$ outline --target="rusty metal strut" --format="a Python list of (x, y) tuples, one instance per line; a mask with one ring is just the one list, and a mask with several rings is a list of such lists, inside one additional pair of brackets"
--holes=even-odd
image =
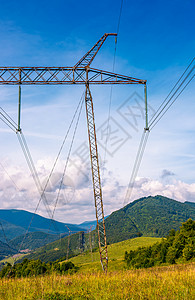
[(106, 235), (104, 218), (103, 203), (102, 196), (102, 192), (100, 176), (100, 172), (98, 156), (97, 142), (95, 124), (93, 104), (91, 92), (89, 88), (88, 82), (86, 85), (85, 100), (87, 120), (88, 131), (89, 143), (90, 153), (91, 165), (93, 185), (94, 196), (96, 215), (97, 222), (98, 244), (99, 244), (100, 260), (104, 272), (107, 273), (108, 262), (107, 247)]

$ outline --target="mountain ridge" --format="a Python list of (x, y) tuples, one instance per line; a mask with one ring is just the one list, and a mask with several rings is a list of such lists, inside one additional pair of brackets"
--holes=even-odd
[[(178, 230), (182, 223), (186, 221), (190, 218), (195, 220), (195, 207), (187, 203), (183, 203), (173, 199), (172, 199), (158, 195), (153, 197), (151, 196), (140, 198), (128, 204), (124, 207), (114, 212), (106, 218), (105, 222), (107, 239), (108, 244), (110, 244), (141, 236), (152, 237), (165, 237), (171, 229)], [(58, 259), (62, 256), (66, 256), (68, 244), (69, 244), (67, 236), (59, 240), (57, 240), (45, 245), (40, 245), (35, 252), (29, 256), (37, 259), (40, 257), (41, 259), (48, 260), (52, 258), (52, 260)], [(89, 233), (82, 233), (80, 228), (80, 233), (78, 232), (70, 236), (70, 248), (69, 252), (71, 255), (80, 253), (78, 251), (83, 251), (90, 250), (90, 246)], [(94, 247), (97, 247), (97, 231), (93, 230), (90, 234), (93, 239), (93, 243)], [(39, 245), (38, 241), (34, 241), (34, 245), (38, 246)], [(28, 249), (28, 245), (26, 242), (26, 246)], [(17, 247), (14, 242), (14, 247)]]
[(133, 238), (137, 236), (145, 236), (162, 237), (167, 235), (171, 229), (178, 230), (181, 223), (186, 221), (190, 218), (195, 219), (195, 207), (191, 205), (174, 200), (160, 195), (153, 196), (143, 197), (132, 202), (128, 204), (124, 207), (118, 210), (113, 212), (105, 221), (107, 238), (109, 243), (118, 242), (126, 239)]
[[(25, 233), (28, 227), (31, 220), (32, 220), (32, 221), (31, 225), (29, 229), (29, 232), (34, 232), (38, 231), (53, 234), (60, 233), (64, 233), (68, 234), (69, 232), (66, 226), (67, 225), (73, 233), (74, 232), (78, 232), (85, 229), (80, 226), (76, 224), (66, 223), (54, 220), (51, 221), (51, 219), (29, 212), (29, 211), (13, 209), (0, 209), (0, 218), (1, 222), (3, 225), (5, 233), (9, 240), (13, 238), (13, 236), (10, 236), (10, 232), (8, 227), (13, 226), (13, 228), (18, 229), (19, 233), (15, 232), (15, 236), (14, 237), (20, 236), (20, 235)], [(33, 220), (32, 219), (33, 216)]]

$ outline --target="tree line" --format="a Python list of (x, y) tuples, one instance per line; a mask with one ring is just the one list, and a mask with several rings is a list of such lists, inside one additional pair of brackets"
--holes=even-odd
[(182, 223), (182, 225), (178, 231), (175, 231), (173, 228), (169, 233), (169, 234), (166, 238), (162, 238), (162, 241), (154, 244), (154, 245), (147, 247), (140, 247), (134, 251), (130, 250), (130, 252), (125, 251), (125, 259), (128, 268), (146, 268), (151, 267), (156, 265), (169, 264), (175, 264), (176, 262), (189, 261), (195, 259), (195, 223), (192, 219), (188, 219), (186, 222)]
[(24, 259), (22, 263), (17, 263), (13, 266), (9, 263), (6, 264), (0, 272), (0, 278), (7, 277), (14, 278), (27, 277), (41, 275), (46, 274), (50, 274), (54, 272), (58, 273), (59, 274), (73, 273), (77, 271), (78, 267), (75, 266), (71, 261), (65, 262), (60, 263), (59, 261), (51, 262), (46, 263), (41, 261), (40, 259), (36, 260), (32, 260)]

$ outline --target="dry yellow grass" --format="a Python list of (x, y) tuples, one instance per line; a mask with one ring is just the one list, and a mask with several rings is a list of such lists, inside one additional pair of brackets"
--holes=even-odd
[(16, 300), (23, 299), (30, 300), (46, 299), (44, 300), (54, 299), (58, 300), (67, 299), (130, 299), (134, 300), (141, 299), (157, 299), (168, 299), (173, 300), (178, 299), (187, 300), (191, 300), (195, 299), (195, 290), (194, 286), (195, 278), (195, 263), (162, 267), (155, 267), (150, 269), (114, 271), (108, 273), (107, 276), (100, 272), (85, 274), (76, 274), (64, 276), (60, 276), (55, 274), (44, 276), (30, 278), (16, 279), (6, 279), (0, 280), (0, 300)]

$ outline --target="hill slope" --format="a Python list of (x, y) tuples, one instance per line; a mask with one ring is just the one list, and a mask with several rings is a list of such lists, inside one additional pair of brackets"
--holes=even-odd
[[(84, 252), (85, 251), (90, 249), (89, 240), (89, 235), (88, 233), (84, 235), (84, 232), (80, 232), (71, 235), (70, 238), (67, 236), (50, 243), (47, 244), (37, 249), (31, 253), (25, 256), (26, 258), (31, 259), (40, 259), (45, 262), (54, 261), (58, 259), (60, 259), (67, 256), (67, 249), (69, 257), (71, 257), (79, 254)], [(97, 246), (97, 238), (95, 238), (95, 234), (94, 231), (92, 237), (91, 235), (92, 240), (92, 244), (93, 248)]]
[[(85, 229), (78, 225), (74, 224), (64, 223), (56, 221), (52, 221), (49, 219), (33, 213), (27, 211), (14, 209), (7, 210), (3, 209), (0, 209), (0, 240), (2, 243), (0, 249), (0, 255), (1, 259), (10, 254), (12, 254), (9, 249), (9, 246), (18, 249), (21, 243), (33, 216), (33, 220), (32, 222), (21, 249), (22, 250), (27, 248), (31, 250), (41, 247), (46, 244), (50, 243), (64, 236), (70, 234), (66, 226), (73, 232), (78, 232)], [(9, 245), (6, 244), (8, 240)]]
[(119, 210), (112, 213), (105, 221), (107, 238), (109, 243), (113, 243), (117, 242), (138, 236), (162, 237), (167, 235), (171, 229), (178, 230), (182, 222), (184, 222), (190, 218), (195, 219), (195, 207), (191, 205), (184, 203), (179, 202), (162, 196), (156, 196), (154, 197), (150, 196), (143, 198), (139, 199), (127, 205), (123, 208)]
[[(141, 236), (154, 237), (162, 237), (168, 235), (169, 231), (172, 229), (178, 230), (182, 222), (184, 222), (190, 218), (194, 220), (195, 218), (195, 207), (186, 203), (183, 203), (161, 196), (150, 197), (152, 196), (136, 200), (117, 211), (113, 212), (105, 221), (106, 227), (107, 240), (110, 244)], [(90, 250), (90, 242), (93, 248), (97, 246), (97, 234), (95, 229), (91, 234), (77, 233), (71, 235), (70, 239), (67, 237), (57, 240), (38, 249), (33, 253), (31, 253), (29, 258), (35, 259), (40, 258), (45, 261), (54, 260), (67, 255), (67, 250), (69, 247), (69, 256), (73, 256), (85, 251)], [(31, 235), (30, 234), (28, 243), (33, 243), (32, 239), (36, 237)], [(16, 243), (13, 243), (14, 247), (16, 247)], [(43, 238), (46, 243), (46, 237)], [(29, 248), (27, 242), (26, 247)], [(78, 227), (80, 232), (81, 229)], [(71, 227), (71, 225), (67, 225)]]
[(0, 241), (0, 260), (1, 260), (6, 256), (15, 255), (13, 254), (17, 253), (17, 251), (11, 247), (10, 248), (7, 244)]
[(0, 241), (5, 242), (5, 234), (8, 240), (15, 238), (17, 236), (21, 235), (25, 233), (25, 229), (23, 227), (19, 226), (18, 226), (7, 221), (3, 220), (0, 217)]
[(134, 268), (145, 268), (152, 267), (156, 265), (160, 265), (166, 263), (171, 264), (175, 264), (176, 262), (180, 262), (193, 261), (195, 257), (195, 247), (194, 249), (195, 241), (195, 220), (189, 219), (185, 222), (184, 222), (178, 231), (171, 230), (168, 236), (159, 243), (157, 243), (152, 246), (139, 248), (136, 250), (125, 253), (125, 259), (127, 263), (127, 266)]
[(30, 222), (33, 217), (33, 219), (31, 226), (29, 230), (30, 232), (34, 232), (39, 231), (47, 233), (49, 228), (49, 233), (53, 234), (60, 233), (67, 233), (68, 235), (68, 230), (66, 226), (65, 225), (69, 227), (72, 232), (77, 232), (81, 230), (80, 226), (74, 224), (64, 223), (56, 221), (52, 221), (48, 218), (43, 217), (37, 214), (33, 215), (33, 213), (27, 211), (14, 209), (7, 210), (3, 209), (0, 209), (0, 219), (4, 221), (6, 221), (4, 225), (4, 230), (8, 238), (10, 233), (10, 228), (8, 228), (8, 222), (10, 227), (10, 225), (19, 227), (22, 230), (19, 230), (18, 234), (16, 233), (15, 237), (20, 235), (24, 233), (28, 227)]
[[(41, 247), (47, 244), (57, 240), (64, 235), (60, 234), (47, 234), (43, 232), (31, 232), (26, 235), (21, 235), (9, 241), (9, 245), (18, 250), (22, 242), (22, 246), (20, 250), (29, 249), (29, 250), (33, 250), (37, 248)], [(25, 236), (25, 240), (24, 238)]]
[[(140, 238), (136, 238), (127, 240), (110, 245), (108, 245), (108, 255), (109, 261), (108, 265), (109, 267), (109, 271), (121, 270), (125, 269), (126, 265), (124, 258), (125, 251), (135, 250), (139, 247), (148, 246), (150, 246), (162, 240), (160, 238), (148, 237), (138, 237)], [(102, 269), (100, 262), (99, 254), (99, 250), (98, 249), (92, 253), (89, 251), (83, 253), (71, 258), (70, 260), (76, 265), (80, 267), (79, 272), (83, 273), (84, 272), (89, 272), (89, 270), (92, 272), (97, 271), (101, 271)]]
[(195, 207), (195, 202), (185, 201), (184, 203), (193, 207)]

